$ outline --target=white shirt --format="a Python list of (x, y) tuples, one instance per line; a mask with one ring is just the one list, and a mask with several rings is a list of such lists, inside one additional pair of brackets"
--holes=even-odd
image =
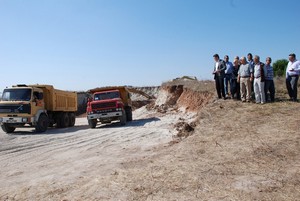
[(300, 61), (295, 60), (294, 62), (289, 61), (289, 62), (287, 66), (286, 73), (286, 78), (289, 74), (290, 76), (295, 75), (299, 75), (300, 71)]
[(219, 62), (216, 62), (215, 65), (215, 71), (217, 71), (218, 70)]

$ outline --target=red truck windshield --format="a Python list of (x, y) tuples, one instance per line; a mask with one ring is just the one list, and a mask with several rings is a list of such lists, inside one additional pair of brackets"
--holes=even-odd
[(119, 92), (115, 91), (111, 92), (105, 92), (97, 94), (94, 95), (94, 99), (95, 101), (100, 100), (105, 100), (117, 98), (120, 98), (120, 96)]

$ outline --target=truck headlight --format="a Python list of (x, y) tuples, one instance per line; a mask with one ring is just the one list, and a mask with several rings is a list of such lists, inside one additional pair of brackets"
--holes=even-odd
[(25, 123), (28, 121), (28, 118), (22, 118), (22, 122)]

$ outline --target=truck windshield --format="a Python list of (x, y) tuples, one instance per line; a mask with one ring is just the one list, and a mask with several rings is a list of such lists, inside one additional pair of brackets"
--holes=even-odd
[(2, 97), (3, 102), (4, 101), (29, 101), (31, 98), (31, 89), (4, 89)]
[(105, 92), (103, 93), (95, 94), (94, 96), (94, 100), (105, 100), (109, 99), (120, 98), (120, 96), (119, 92)]

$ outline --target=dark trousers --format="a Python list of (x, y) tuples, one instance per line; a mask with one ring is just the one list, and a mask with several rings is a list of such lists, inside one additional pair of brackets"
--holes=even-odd
[(286, 85), (288, 92), (289, 95), (291, 100), (293, 101), (297, 101), (297, 85), (299, 77), (300, 76), (288, 76), (286, 79)]
[[(274, 81), (272, 80), (265, 80), (265, 84), (264, 88), (266, 99), (267, 102), (269, 100), (269, 96), (270, 98), (271, 102), (274, 102), (275, 100), (275, 90)], [(270, 93), (268, 96), (268, 92), (270, 92)]]
[[(218, 98), (222, 98), (221, 97), (225, 98), (224, 82), (224, 76), (222, 76), (216, 75), (215, 78), (215, 84), (218, 96)], [(222, 93), (222, 97), (221, 95)]]
[(232, 98), (240, 99), (240, 83), (237, 83), (237, 79), (231, 79), (230, 85), (230, 89)]
[[(231, 87), (231, 74), (225, 74), (224, 79), (225, 94), (228, 94)], [(229, 85), (230, 83), (230, 87), (229, 89)]]

